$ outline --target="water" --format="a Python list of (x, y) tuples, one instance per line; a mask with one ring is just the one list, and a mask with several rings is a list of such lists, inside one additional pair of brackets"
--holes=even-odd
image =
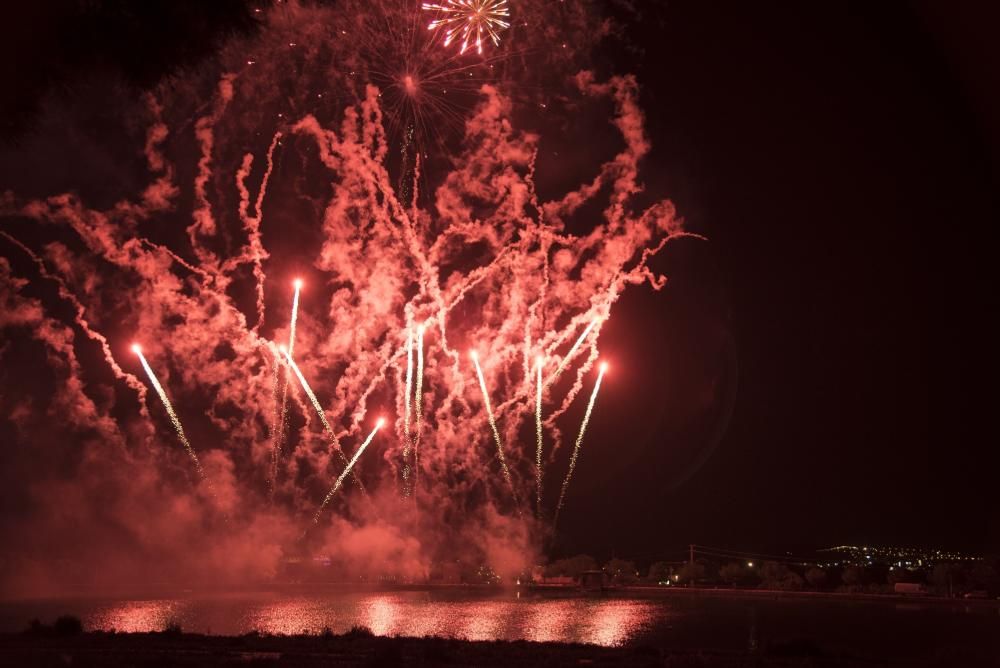
[(679, 593), (656, 597), (593, 597), (503, 593), (494, 595), (459, 590), (374, 592), (370, 591), (316, 590), (294, 593), (275, 591), (114, 598), (78, 598), (0, 603), (0, 631), (20, 631), (32, 617), (51, 622), (59, 614), (76, 614), (87, 628), (131, 632), (160, 630), (177, 623), (186, 631), (222, 634), (243, 634), (254, 630), (270, 634), (316, 633), (328, 628), (337, 634), (364, 625), (378, 635), (445, 636), (479, 640), (517, 640), (577, 642), (601, 645), (646, 644), (674, 650), (702, 649), (755, 651), (786, 643), (806, 640), (825, 651), (870, 658), (922, 658), (952, 651), (973, 652), (981, 656), (1000, 657), (1000, 607), (988, 604), (853, 601), (847, 600), (722, 596)]

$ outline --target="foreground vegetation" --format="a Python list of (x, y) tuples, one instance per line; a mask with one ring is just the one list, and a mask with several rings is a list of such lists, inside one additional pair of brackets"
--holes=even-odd
[[(517, 666), (525, 668), (536, 666), (660, 666), (668, 668), (734, 668), (748, 666), (759, 668), (848, 668), (886, 665), (841, 655), (828, 654), (807, 639), (769, 646), (752, 653), (700, 651), (692, 652), (673, 652), (647, 646), (610, 648), (577, 644), (491, 641), (476, 642), (447, 638), (398, 638), (376, 637), (368, 629), (356, 628), (341, 636), (326, 632), (317, 635), (271, 636), (254, 633), (233, 637), (186, 634), (176, 625), (161, 632), (127, 634), (83, 631), (79, 620), (64, 616), (51, 625), (35, 622), (22, 634), (0, 634), (0, 665), (23, 666), (151, 667), (158, 666), (363, 666), (368, 667), (410, 665), (429, 666)], [(915, 663), (892, 663), (901, 668), (936, 668), (955, 665), (957, 657), (935, 657)], [(965, 661), (961, 665), (977, 665)]]

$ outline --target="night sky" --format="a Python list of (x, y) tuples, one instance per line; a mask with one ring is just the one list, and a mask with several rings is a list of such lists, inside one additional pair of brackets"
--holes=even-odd
[[(596, 70), (635, 73), (653, 147), (642, 177), (648, 193), (672, 199), (688, 230), (708, 238), (674, 243), (654, 262), (670, 278), (663, 292), (631, 288), (615, 307), (600, 344), (612, 364), (596, 408), (554, 552), (678, 559), (689, 542), (743, 550), (801, 552), (838, 544), (893, 544), (988, 551), (1000, 548), (1000, 522), (995, 499), (997, 331), (989, 322), (997, 309), (989, 231), (997, 221), (998, 79), (987, 49), (1000, 14), (969, 6), (959, 15), (944, 3), (716, 3), (685, 1), (653, 3), (608, 3), (627, 34), (599, 48)], [(77, 31), (70, 2), (54, 14), (8, 9), (2, 30), (3, 129), (0, 174), (36, 170), (21, 182), (71, 189), (75, 175), (43, 156), (25, 167), (11, 160), (39, 129), (41, 100), (54, 92), (61, 105), (93, 105), (91, 82), (110, 73), (126, 82), (124, 94), (138, 96), (163, 76), (196, 66), (230, 36), (253, 33), (252, 12), (238, 2), (191, 9), (126, 11), (124, 3), (107, 2), (91, 25)], [(94, 126), (92, 142), (113, 141), (116, 129)], [(570, 164), (588, 152), (582, 144), (560, 157)], [(1, 394), (21, 392), (7, 374)], [(540, 168), (539, 181), (560, 181)]]
[(955, 15), (935, 3), (790, 7), (785, 3), (670, 3), (630, 36), (645, 46), (640, 68), (662, 182), (691, 227), (712, 239), (673, 274), (667, 305), (631, 293), (622, 307), (638, 320), (659, 307), (667, 316), (641, 331), (640, 351), (657, 351), (660, 340), (677, 346), (636, 382), (648, 383), (658, 376), (669, 393), (671, 372), (702, 344), (688, 326), (713, 298), (736, 343), (739, 368), (738, 396), (726, 434), (698, 473), (676, 488), (660, 484), (674, 444), (659, 443), (637, 425), (628, 467), (609, 480), (601, 466), (581, 467), (579, 491), (589, 491), (572, 520), (582, 542), (625, 553), (687, 543), (797, 551), (829, 544), (897, 543), (994, 550), (1000, 537), (995, 502), (988, 493), (995, 468), (996, 328), (987, 324), (998, 303), (989, 274), (988, 231), (998, 219), (996, 206), (997, 74), (987, 51), (986, 16)]

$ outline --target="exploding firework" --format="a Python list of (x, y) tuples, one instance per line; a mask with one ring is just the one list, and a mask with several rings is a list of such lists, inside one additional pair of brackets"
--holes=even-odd
[(131, 351), (136, 354), (151, 383), (159, 397), (166, 411), (179, 440), (191, 459), (200, 477), (205, 480), (206, 476), (199, 459), (185, 433), (183, 426), (172, 405), (163, 387), (143, 354), (139, 344), (132, 344)]
[(556, 508), (553, 523), (554, 528), (557, 525), (559, 514), (564, 504), (567, 491), (575, 469), (585, 433), (593, 410), (603, 377), (607, 369), (607, 363), (601, 363), (598, 376), (589, 400), (572, 452), (568, 471), (562, 485), (558, 502)]
[[(537, 517), (564, 444), (559, 420), (578, 398), (599, 354), (600, 329), (625, 289), (666, 284), (650, 263), (669, 241), (685, 235), (669, 200), (640, 204), (641, 161), (649, 150), (636, 80), (626, 76), (599, 80), (573, 59), (583, 48), (547, 50), (555, 32), (589, 41), (602, 24), (582, 2), (552, 11), (548, 2), (518, 6), (517, 37), (477, 59), (430, 46), (447, 33), (425, 30), (427, 15), (411, 2), (345, 0), (331, 6), (288, 2), (268, 14), (259, 37), (235, 41), (197, 74), (156, 90), (132, 115), (128, 128), (149, 128), (135, 143), (146, 150), (148, 182), (134, 192), (117, 193), (112, 208), (97, 209), (87, 191), (28, 200), (11, 188), (0, 199), (5, 238), (31, 255), (42, 281), (54, 281), (70, 310), (47, 312), (36, 334), (56, 360), (68, 359), (75, 346), (98, 346), (112, 371), (59, 387), (62, 404), (90, 410), (62, 428), (69, 434), (103, 434), (90, 459), (109, 463), (74, 483), (97, 498), (151, 498), (149, 516), (178, 531), (148, 531), (142, 521), (127, 529), (146, 553), (187, 560), (190, 548), (249, 544), (270, 570), (294, 540), (301, 516), (331, 527), (310, 532), (311, 547), (333, 550), (373, 524), (405, 546), (412, 565), (461, 556), (487, 561), (513, 544), (525, 556), (537, 550), (548, 527), (522, 515), (519, 500), (534, 497)], [(188, 424), (214, 486), (238, 502), (224, 530), (168, 471), (186, 460), (177, 448), (147, 448), (155, 433), (135, 401), (147, 385), (119, 367), (110, 344), (123, 321), (139, 340), (160, 341), (179, 371), (170, 378), (172, 392), (198, 402), (202, 419)], [(576, 182), (536, 187), (536, 173), (559, 171), (540, 106), (523, 91), (541, 91), (608, 125), (599, 147), (606, 155)], [(299, 318), (301, 284), (294, 287), (290, 318), (264, 310), (264, 288), (286, 294), (285, 276), (291, 266), (310, 268), (309, 317)], [(187, 452), (203, 474), (179, 420), (145, 359), (139, 357)], [(376, 413), (400, 426), (400, 439), (363, 438)], [(343, 513), (321, 515), (348, 476), (370, 495), (342, 494)], [(569, 465), (572, 475), (596, 394), (596, 386)], [(462, 351), (481, 341), (473, 379)], [(62, 325), (85, 336), (52, 342), (52, 332)], [(545, 60), (504, 60), (516, 47)], [(454, 141), (435, 143), (429, 133), (444, 126)], [(48, 235), (35, 251), (16, 239)], [(161, 509), (191, 507), (182, 520)], [(340, 444), (361, 443), (349, 457)], [(566, 14), (587, 20), (559, 23)]]
[(434, 12), (439, 15), (428, 24), (428, 29), (432, 31), (440, 30), (443, 34), (443, 45), (446, 49), (452, 42), (460, 42), (460, 53), (464, 54), (469, 47), (474, 46), (478, 54), (483, 54), (483, 42), (486, 37), (497, 47), (500, 43), (500, 34), (510, 26), (509, 19), (510, 15), (506, 0), (447, 0), (442, 3), (424, 3), (422, 7), (426, 11)]

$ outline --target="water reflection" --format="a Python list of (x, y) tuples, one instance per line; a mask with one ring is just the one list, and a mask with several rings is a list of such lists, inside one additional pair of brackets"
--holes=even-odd
[(550, 601), (531, 606), (526, 616), (525, 639), (539, 642), (558, 641), (568, 636), (566, 632), (573, 618), (577, 607), (574, 601), (562, 600), (564, 601)]
[(607, 646), (614, 646), (623, 644), (645, 626), (650, 623), (651, 611), (648, 604), (634, 601), (606, 601), (596, 605), (591, 614), (591, 623), (579, 640), (583, 642)]
[(457, 591), (363, 592), (329, 589), (305, 593), (276, 591), (181, 595), (173, 598), (92, 599), (81, 598), (0, 603), (0, 630), (17, 631), (24, 628), (25, 620), (36, 618), (49, 621), (67, 613), (79, 616), (86, 628), (135, 632), (160, 631), (175, 622), (187, 631), (237, 635), (255, 630), (270, 634), (318, 633), (327, 627), (340, 634), (356, 626), (366, 626), (379, 635), (423, 636), (432, 635), (485, 640), (518, 640), (596, 643), (602, 645), (645, 643), (676, 649), (718, 649), (754, 652), (768, 643), (808, 637), (822, 647), (874, 656), (904, 654), (918, 658), (941, 648), (978, 648), (1000, 657), (1000, 634), (996, 634), (998, 605), (890, 603), (874, 602), (683, 596), (655, 599), (564, 598), (532, 594), (487, 596)]
[(125, 601), (106, 608), (97, 609), (85, 620), (87, 629), (126, 632), (141, 632), (162, 631), (172, 624), (183, 625), (183, 602), (174, 600), (148, 600), (146, 601)]
[(641, 601), (576, 599), (516, 599), (434, 600), (425, 593), (329, 596), (268, 597), (263, 599), (227, 598), (127, 601), (94, 611), (84, 619), (88, 628), (137, 632), (160, 631), (172, 623), (180, 624), (184, 629), (234, 634), (256, 631), (267, 634), (284, 635), (319, 632), (328, 628), (342, 634), (355, 626), (365, 626), (377, 635), (425, 636), (430, 635), (448, 636), (472, 640), (513, 640), (581, 642), (608, 646), (624, 644), (664, 615), (664, 606)]
[(368, 606), (366, 619), (368, 628), (376, 635), (386, 636), (399, 634), (396, 628), (396, 622), (399, 611), (399, 606), (391, 596), (378, 596), (371, 600)]
[(305, 633), (316, 633), (327, 627), (333, 628), (335, 617), (331, 612), (328, 605), (317, 599), (296, 598), (277, 601), (256, 608), (246, 617), (248, 626), (243, 632), (256, 631), (267, 634), (287, 635)]

